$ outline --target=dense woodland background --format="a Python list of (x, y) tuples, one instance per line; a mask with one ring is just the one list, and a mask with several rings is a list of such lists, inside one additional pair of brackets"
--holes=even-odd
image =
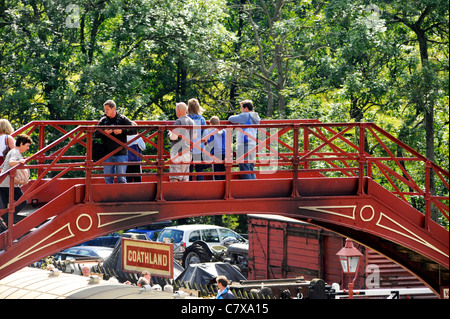
[(110, 98), (115, 100), (121, 112), (134, 120), (175, 119), (175, 102), (197, 98), (205, 109), (205, 119), (217, 115), (224, 120), (239, 110), (238, 101), (251, 98), (262, 118), (312, 118), (327, 122), (374, 122), (442, 167), (449, 167), (449, 138), (449, 6), (447, 0), (334, 0), (325, 1), (265, 0), (0, 0), (0, 116), (9, 119), (16, 129), (33, 120), (77, 119), (98, 120), (102, 114), (103, 102)]

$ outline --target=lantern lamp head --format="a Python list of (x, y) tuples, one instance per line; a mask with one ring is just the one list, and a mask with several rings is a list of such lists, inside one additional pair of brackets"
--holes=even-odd
[(354, 246), (352, 241), (347, 238), (346, 241), (345, 247), (342, 248), (336, 255), (339, 257), (343, 271), (343, 272), (347, 274), (351, 274), (356, 272), (358, 267), (360, 258), (363, 256), (361, 252), (357, 249)]

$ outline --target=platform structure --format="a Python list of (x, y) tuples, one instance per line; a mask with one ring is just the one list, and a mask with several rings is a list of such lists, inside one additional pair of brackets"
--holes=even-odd
[[(147, 291), (140, 287), (120, 283), (112, 281), (105, 281), (97, 275), (93, 274), (87, 277), (55, 271), (51, 271), (35, 268), (25, 267), (16, 272), (0, 280), (0, 299), (12, 299), (16, 300), (21, 299), (94, 299), (98, 300), (103, 299), (111, 300), (112, 299), (175, 299), (174, 293), (162, 291)], [(193, 297), (187, 296), (188, 299), (196, 299)]]
[[(204, 215), (262, 213), (282, 215), (311, 223), (350, 238), (391, 259), (419, 278), (438, 296), (448, 290), (449, 234), (447, 229), (434, 221), (433, 216), (437, 215), (448, 224), (449, 198), (449, 173), (373, 123), (322, 123), (316, 120), (267, 120), (258, 125), (233, 125), (225, 121), (218, 126), (209, 125), (195, 128), (204, 132), (200, 141), (187, 141), (191, 147), (183, 152), (199, 149), (204, 155), (204, 164), (221, 163), (225, 165), (225, 172), (185, 173), (193, 177), (193, 181), (176, 183), (169, 182), (169, 167), (182, 157), (181, 153), (171, 158), (167, 132), (177, 128), (170, 122), (137, 121), (136, 136), (126, 144), (105, 133), (107, 126), (97, 126), (95, 121), (34, 121), (18, 130), (13, 134), (27, 133), (36, 140), (37, 150), (23, 163), (0, 175), (0, 182), (8, 175), (13, 179), (17, 169), (29, 168), (32, 173), (32, 181), (22, 188), (24, 195), (15, 201), (10, 191), (10, 205), (0, 213), (9, 215), (8, 230), (0, 234), (0, 279), (35, 261), (61, 250), (108, 233), (149, 223)], [(93, 141), (96, 133), (103, 134), (142, 159), (141, 183), (104, 184), (103, 166), (110, 165), (104, 161), (117, 153), (118, 149), (100, 159), (92, 159)], [(226, 153), (223, 161), (200, 146), (223, 129), (226, 137)], [(252, 152), (256, 152), (255, 169), (256, 180), (243, 180), (238, 166)], [(34, 207), (26, 217), (13, 224), (14, 207), (25, 201)], [(254, 143), (244, 155), (237, 152), (236, 138), (241, 133)], [(148, 147), (142, 156), (128, 146), (140, 136)], [(215, 180), (218, 175), (226, 176), (224, 180)], [(123, 130), (131, 127), (114, 126)], [(204, 180), (196, 180), (203, 175)]]

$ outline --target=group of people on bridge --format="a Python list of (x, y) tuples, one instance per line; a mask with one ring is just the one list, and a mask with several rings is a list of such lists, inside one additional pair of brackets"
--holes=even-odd
[[(173, 126), (182, 126), (168, 132), (168, 137), (170, 141), (170, 151), (172, 162), (169, 169), (169, 178), (171, 182), (175, 182), (192, 180), (194, 178), (185, 173), (201, 172), (211, 165), (205, 163), (209, 159), (203, 149), (220, 161), (213, 161), (212, 168), (214, 172), (225, 172), (225, 161), (226, 148), (227, 138), (225, 129), (205, 129), (206, 121), (202, 114), (204, 110), (197, 99), (190, 99), (188, 103), (180, 102), (176, 104), (176, 120)], [(114, 137), (123, 143), (134, 141), (127, 145), (139, 154), (147, 147), (141, 137), (136, 138), (137, 130), (132, 128), (128, 129), (107, 129), (95, 132), (95, 137), (101, 140), (104, 156), (120, 148), (121, 149), (103, 161), (104, 165), (105, 183), (110, 184), (114, 183), (117, 176), (117, 183), (141, 182), (141, 165), (123, 165), (127, 162), (140, 162), (141, 158), (134, 153), (121, 146), (106, 135)], [(12, 137), (14, 130), (10, 122), (6, 119), (0, 119), (0, 173), (4, 173), (16, 165), (26, 163), (22, 154), (28, 150), (33, 141), (28, 135), (22, 134)], [(236, 136), (237, 152), (238, 157), (245, 155), (244, 160), (239, 163), (239, 169), (248, 173), (241, 173), (241, 179), (255, 179), (257, 175), (253, 174), (256, 156), (255, 146), (256, 128), (249, 127), (237, 132)], [(136, 126), (136, 123), (117, 111), (116, 103), (112, 100), (108, 100), (103, 104), (104, 114), (97, 124), (101, 126)], [(242, 100), (240, 104), (240, 113), (229, 117), (228, 121), (233, 124), (249, 125), (260, 124), (260, 116), (254, 110), (254, 106), (252, 100)], [(5, 210), (9, 203), (10, 179), (7, 175), (0, 183), (0, 210)], [(0, 233), (7, 229), (8, 221), (8, 213), (3, 212), (0, 216)], [(14, 200), (17, 201), (23, 194), (19, 184), (14, 183)], [(14, 223), (18, 222), (19, 217), (17, 213), (26, 205), (26, 200), (15, 207)], [(213, 126), (220, 126), (220, 119), (216, 116), (212, 116), (208, 123)], [(219, 180), (225, 179), (225, 175), (214, 175), (214, 179)], [(190, 148), (190, 142), (195, 143), (199, 142), (199, 147)], [(204, 175), (197, 175), (196, 180), (204, 180)], [(193, 126), (187, 130), (186, 126)], [(205, 139), (207, 135), (211, 136)]]
[[(168, 132), (171, 147), (170, 151), (172, 162), (169, 171), (170, 182), (187, 181), (193, 178), (185, 173), (202, 172), (210, 165), (204, 163), (208, 156), (201, 150), (207, 148), (212, 155), (221, 161), (212, 165), (214, 172), (225, 172), (225, 166), (224, 161), (226, 149), (226, 134), (225, 129), (218, 130), (208, 138), (205, 146), (205, 141), (200, 141), (204, 137), (210, 134), (211, 130), (200, 128), (206, 125), (206, 120), (202, 115), (204, 111), (197, 99), (190, 99), (188, 103), (180, 102), (176, 104), (176, 114), (177, 118), (173, 125), (182, 127), (176, 128)], [(141, 165), (123, 165), (124, 162), (141, 161), (140, 157), (122, 147), (120, 151), (107, 158), (103, 163), (118, 163), (104, 166), (104, 173), (110, 175), (104, 178), (106, 183), (114, 183), (114, 174), (117, 174), (117, 183), (140, 181), (140, 177), (124, 177), (128, 173), (141, 173)], [(251, 151), (256, 145), (256, 141), (248, 136), (256, 137), (256, 129), (250, 127), (242, 129), (245, 133), (237, 132), (237, 157), (246, 154), (243, 162), (239, 164), (240, 171), (248, 171), (249, 173), (240, 175), (242, 179), (256, 179), (256, 175), (251, 173), (254, 169), (254, 162), (256, 158), (256, 151)], [(97, 124), (102, 126), (125, 125), (133, 126), (137, 124), (117, 111), (116, 104), (113, 100), (108, 100), (103, 104), (105, 114)], [(240, 103), (240, 113), (229, 117), (228, 121), (234, 124), (252, 125), (260, 123), (260, 116), (254, 110), (254, 106), (252, 100), (245, 100)], [(124, 143), (134, 140), (129, 146), (139, 154), (146, 148), (142, 138), (136, 138), (136, 129), (131, 128), (126, 130), (118, 129), (107, 129), (103, 131)], [(117, 149), (120, 145), (101, 132), (97, 131), (95, 136), (103, 141), (105, 155)], [(220, 124), (220, 119), (214, 115), (209, 121), (210, 125), (216, 126)], [(199, 147), (190, 148), (190, 141), (194, 143), (199, 142)], [(214, 175), (215, 180), (225, 179), (223, 175)], [(199, 175), (196, 180), (203, 180), (203, 176)], [(184, 128), (192, 125), (192, 129)]]

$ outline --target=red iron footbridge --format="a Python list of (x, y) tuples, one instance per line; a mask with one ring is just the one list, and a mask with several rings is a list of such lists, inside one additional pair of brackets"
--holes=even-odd
[[(449, 202), (449, 172), (438, 166), (373, 123), (322, 123), (316, 120), (266, 120), (257, 125), (233, 125), (225, 121), (218, 126), (209, 125), (201, 128), (210, 130), (199, 142), (190, 142), (190, 149), (199, 149), (213, 161), (225, 164), (225, 172), (185, 173), (193, 176), (194, 181), (174, 183), (169, 181), (169, 165), (177, 160), (171, 159), (167, 131), (174, 129), (173, 122), (137, 121), (137, 137), (124, 144), (113, 136), (105, 134), (123, 147), (141, 157), (141, 183), (105, 184), (103, 166), (108, 165), (105, 160), (116, 153), (118, 149), (98, 160), (92, 158), (93, 135), (97, 132), (104, 133), (108, 126), (96, 126), (95, 121), (33, 121), (18, 130), (13, 135), (24, 133), (31, 135), (38, 149), (21, 164), (0, 175), (0, 182), (8, 175), (13, 179), (17, 169), (28, 168), (32, 174), (31, 182), (22, 188), (23, 196), (15, 202), (11, 191), (9, 207), (0, 210), (0, 214), (9, 214), (8, 230), (0, 234), (0, 279), (34, 262), (61, 250), (109, 233), (150, 223), (190, 217), (223, 214), (276, 214), (302, 220), (350, 238), (391, 259), (416, 276), (440, 297), (449, 284), (449, 231), (440, 224), (448, 224)], [(256, 180), (242, 180), (238, 166), (247, 154), (236, 155), (234, 138), (238, 131), (255, 141), (256, 146), (248, 151), (257, 153), (255, 164)], [(221, 161), (199, 145), (221, 129), (226, 129), (226, 158)], [(31, 210), (15, 223), (13, 218), (15, 207), (26, 201)], [(141, 136), (148, 146), (143, 155), (137, 154), (129, 145)], [(247, 127), (256, 128), (257, 136), (253, 137), (248, 132)], [(214, 175), (225, 175), (225, 180), (214, 180)], [(196, 180), (197, 175), (204, 175), (204, 181)]]

